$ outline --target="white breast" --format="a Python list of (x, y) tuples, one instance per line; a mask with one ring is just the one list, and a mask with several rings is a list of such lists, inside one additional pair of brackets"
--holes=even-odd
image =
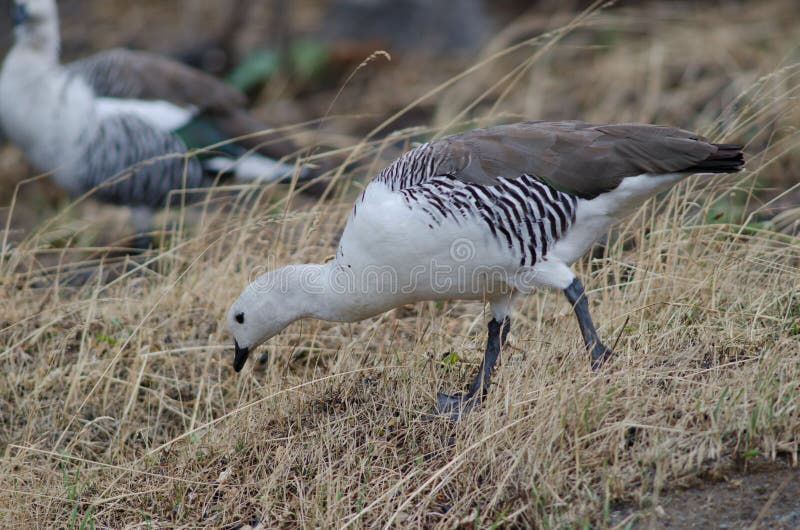
[(344, 231), (336, 259), (356, 290), (363, 294), (362, 307), (353, 310), (374, 314), (399, 305), (420, 300), (455, 299), (482, 299), (505, 287), (502, 279), (514, 276), (518, 265), (509, 251), (502, 246), (478, 220), (468, 219), (447, 219), (438, 225), (418, 207), (409, 206), (400, 193), (392, 191), (381, 182), (373, 182), (367, 187), (362, 200), (358, 200)]
[(25, 49), (14, 49), (9, 54), (0, 73), (0, 118), (6, 134), (25, 151), (26, 155), (39, 170), (48, 171), (69, 165), (80, 156), (84, 144), (96, 129), (97, 124), (93, 109), (93, 92), (81, 79), (68, 76), (61, 68)]

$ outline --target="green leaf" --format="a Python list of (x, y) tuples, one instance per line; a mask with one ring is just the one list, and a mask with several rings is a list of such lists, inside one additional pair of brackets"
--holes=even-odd
[(278, 71), (280, 64), (280, 60), (276, 52), (268, 49), (257, 49), (245, 56), (239, 64), (226, 77), (227, 82), (242, 92), (247, 92), (261, 85)]
[(327, 46), (322, 42), (310, 39), (304, 39), (293, 43), (290, 49), (290, 56), (293, 70), (296, 75), (302, 79), (307, 80), (315, 77), (322, 73), (329, 60), (329, 52)]
[(100, 342), (104, 342), (112, 346), (116, 345), (118, 341), (114, 338), (110, 336), (101, 333), (96, 335), (96, 339)]
[(459, 361), (459, 357), (457, 353), (455, 352), (451, 352), (446, 356), (442, 359), (442, 363), (446, 365), (451, 367), (456, 365)]

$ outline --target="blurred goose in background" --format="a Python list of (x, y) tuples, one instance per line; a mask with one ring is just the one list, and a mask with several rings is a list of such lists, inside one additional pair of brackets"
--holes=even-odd
[(438, 394), (436, 411), (455, 419), (478, 404), (487, 392), (492, 371), (511, 323), (509, 319), (515, 299), (538, 288), (560, 289), (573, 307), (592, 368), (596, 369), (613, 354), (601, 341), (592, 320), (583, 286), (570, 267), (616, 222), (639, 208), (648, 199), (694, 173), (729, 173), (741, 170), (744, 158), (739, 145), (715, 144), (690, 132), (670, 127), (635, 124), (597, 125), (570, 121), (566, 122), (529, 122), (479, 129), (429, 142), (406, 153), (371, 181), (353, 207), (334, 259), (324, 264), (290, 265), (262, 275), (246, 287), (228, 311), (227, 320), (235, 342), (234, 369), (240, 371), (251, 351), (296, 320), (307, 317), (347, 323), (367, 318), (404, 304), (432, 300), (461, 299), (488, 301), (491, 317), (483, 362), (465, 394)]
[[(297, 152), (291, 141), (276, 134), (257, 134), (267, 128), (245, 110), (246, 98), (236, 89), (215, 78), (164, 57), (148, 53), (115, 48), (66, 65), (59, 64), (60, 35), (57, 8), (54, 0), (16, 0), (13, 4), (14, 44), (0, 70), (0, 129), (23, 150), (29, 160), (39, 171), (53, 171), (53, 179), (74, 197), (96, 188), (93, 197), (106, 202), (133, 207), (138, 231), (149, 230), (151, 210), (181, 199), (173, 190), (207, 187), (220, 172), (240, 180), (265, 182), (291, 178), (295, 172), (301, 179), (313, 176), (309, 168), (297, 169), (294, 164), (276, 161)], [(244, 139), (213, 148), (213, 152), (183, 157), (188, 151), (249, 135)]]
[(491, 33), (491, 18), (483, 0), (450, 0), (443, 2), (424, 0), (328, 0), (327, 4), (326, 23), (321, 29), (322, 37), (331, 42), (367, 42), (379, 49), (387, 49), (390, 53), (415, 51), (424, 54), (476, 54), (482, 49), (487, 36)]

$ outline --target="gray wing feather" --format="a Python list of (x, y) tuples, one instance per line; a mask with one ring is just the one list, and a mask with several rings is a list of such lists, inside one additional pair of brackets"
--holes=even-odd
[(159, 131), (137, 117), (130, 115), (117, 115), (101, 121), (96, 136), (85, 143), (88, 147), (73, 171), (73, 177), (80, 181), (83, 192), (96, 188), (95, 197), (103, 201), (131, 206), (165, 207), (170, 197), (174, 202), (180, 200), (180, 194), (169, 194), (172, 190), (196, 188), (206, 185), (205, 174), (197, 158), (181, 156), (186, 152), (186, 147), (178, 137)]
[(254, 149), (264, 156), (279, 158), (297, 153), (298, 148), (292, 139), (276, 132), (262, 133), (269, 128), (245, 110), (246, 97), (235, 88), (214, 77), (170, 59), (146, 52), (121, 49), (104, 51), (64, 66), (68, 71), (88, 83), (97, 96), (129, 99), (162, 100), (181, 106), (193, 106), (201, 110), (219, 131), (220, 137), (208, 138), (208, 144), (231, 138), (247, 137), (238, 142), (248, 149)]
[(100, 97), (163, 100), (182, 106), (192, 105), (198, 108), (222, 112), (242, 107), (247, 103), (244, 95), (233, 87), (214, 77), (165, 57), (145, 52), (128, 50), (119, 48), (101, 52), (80, 60), (65, 65), (67, 71), (84, 79)]
[(474, 130), (440, 139), (423, 147), (431, 158), (429, 174), (425, 178), (448, 175), (464, 182), (485, 185), (497, 185), (497, 177), (517, 178), (523, 175), (531, 175), (544, 181), (556, 189), (582, 197), (592, 197), (615, 188), (624, 178), (644, 173), (663, 174), (687, 171), (715, 153), (718, 148), (701, 137), (687, 131), (671, 127), (637, 124), (596, 125), (577, 121), (558, 122), (525, 122)]

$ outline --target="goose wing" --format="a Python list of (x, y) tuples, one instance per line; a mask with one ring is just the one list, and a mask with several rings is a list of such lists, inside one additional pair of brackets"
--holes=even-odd
[(235, 88), (212, 76), (168, 58), (150, 53), (117, 48), (101, 52), (64, 66), (68, 71), (83, 78), (93, 89), (98, 97), (109, 97), (125, 99), (162, 100), (181, 106), (191, 106), (204, 110), (228, 112), (246, 105), (245, 96)]
[[(709, 171), (703, 164), (722, 150), (733, 152), (739, 147), (714, 144), (691, 132), (672, 127), (638, 124), (622, 124), (600, 125), (574, 121), (550, 122), (538, 121), (504, 125), (475, 130), (443, 138), (429, 144), (432, 172), (429, 177), (448, 175), (464, 182), (489, 186), (498, 184), (497, 177), (512, 178), (528, 175), (538, 178), (556, 189), (579, 197), (590, 198), (616, 188), (624, 178), (645, 173), (654, 174)], [(741, 152), (732, 164), (741, 164)]]
[(118, 48), (98, 53), (65, 66), (68, 71), (84, 79), (93, 89), (98, 97), (131, 100), (165, 101), (183, 108), (192, 107), (200, 111), (204, 119), (192, 122), (191, 127), (182, 131), (182, 139), (192, 147), (202, 147), (234, 138), (242, 138), (238, 143), (248, 150), (255, 149), (259, 154), (277, 159), (293, 155), (298, 151), (297, 145), (289, 138), (277, 132), (263, 133), (269, 128), (245, 109), (247, 99), (239, 90), (221, 80), (171, 59), (151, 53)]

